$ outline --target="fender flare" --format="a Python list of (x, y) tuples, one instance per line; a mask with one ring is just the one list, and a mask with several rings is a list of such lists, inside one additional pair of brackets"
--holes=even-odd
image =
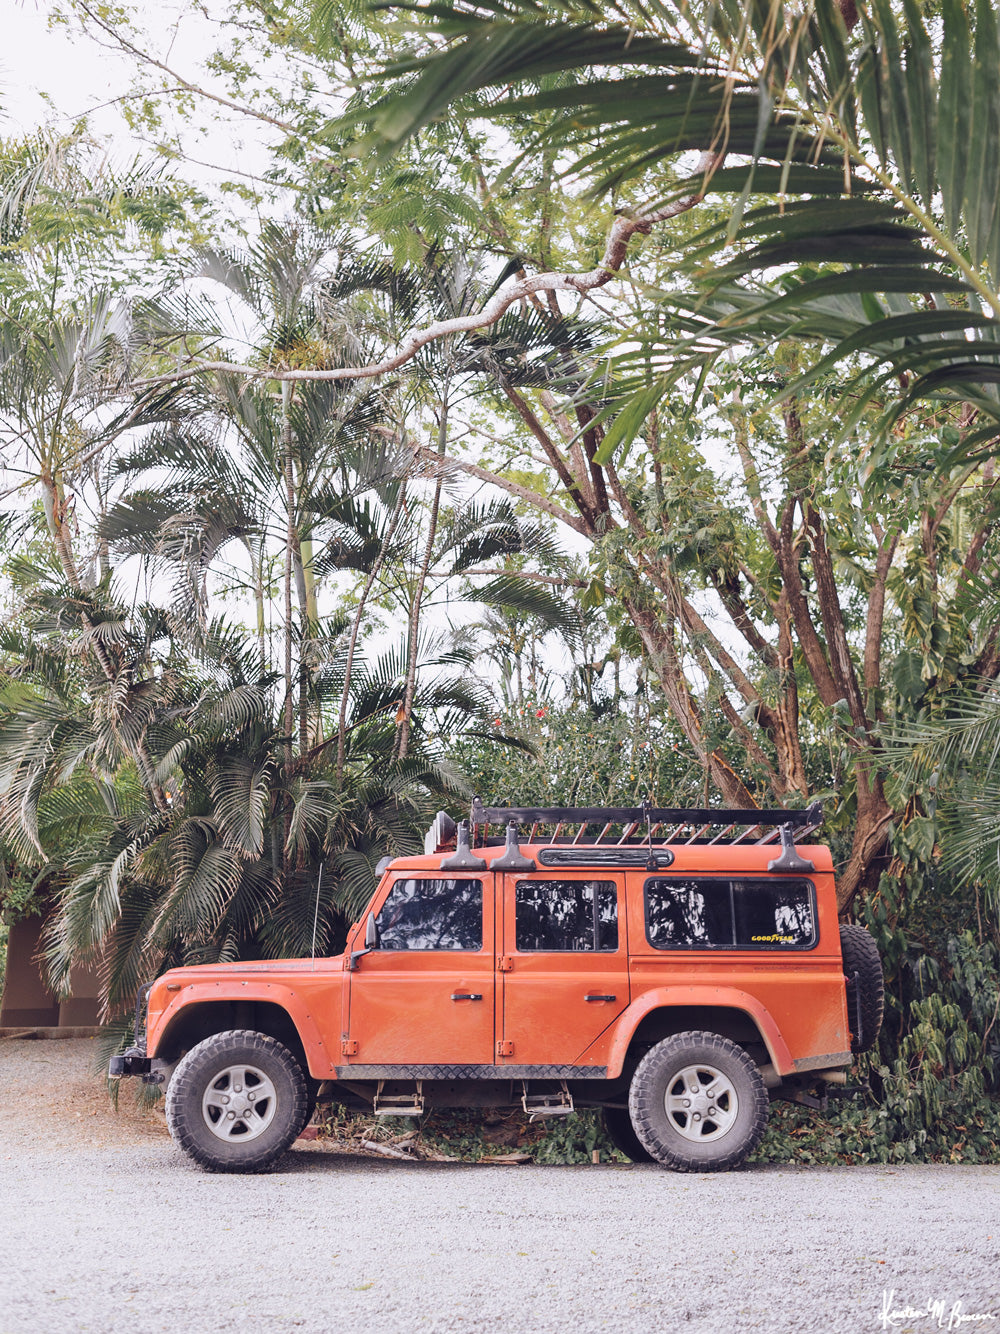
[(305, 1000), (291, 987), (281, 984), (254, 981), (241, 983), (238, 995), (233, 993), (232, 983), (202, 981), (184, 985), (156, 1018), (148, 1033), (148, 1056), (155, 1057), (164, 1036), (183, 1012), (203, 1004), (218, 1003), (266, 1002), (277, 1006), (287, 1013), (299, 1037), (306, 1057), (309, 1075), (317, 1079), (329, 1079), (335, 1072), (334, 1055), (326, 1044)]
[(794, 1073), (794, 1061), (774, 1019), (755, 997), (736, 988), (703, 986), (673, 986), (646, 991), (626, 1008), (619, 1018), (608, 1055), (608, 1076), (615, 1079), (622, 1073), (628, 1048), (641, 1021), (654, 1010), (703, 1005), (708, 1007), (742, 1011), (754, 1022), (766, 1046), (772, 1063), (781, 1075)]

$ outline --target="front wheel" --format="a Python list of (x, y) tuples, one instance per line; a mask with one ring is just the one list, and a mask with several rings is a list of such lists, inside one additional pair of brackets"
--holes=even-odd
[(306, 1123), (308, 1092), (303, 1070), (287, 1048), (270, 1036), (247, 1030), (233, 1030), (212, 1035), (191, 1049), (179, 1063), (167, 1089), (166, 1112), (169, 1131), (180, 1148), (199, 1164), (212, 1172), (261, 1172), (286, 1151)]
[(678, 1171), (703, 1172), (726, 1170), (740, 1164), (757, 1147), (765, 1129), (769, 1100), (760, 1072), (751, 1057), (733, 1041), (712, 1033), (695, 1031), (676, 1034), (661, 1041), (648, 1052), (637, 1068), (630, 1087), (629, 1104), (632, 1123), (640, 1143), (662, 1167)]

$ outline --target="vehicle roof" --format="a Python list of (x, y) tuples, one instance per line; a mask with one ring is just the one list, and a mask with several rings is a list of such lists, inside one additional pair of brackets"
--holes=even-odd
[[(659, 870), (653, 874), (749, 872), (767, 874), (767, 864), (781, 853), (780, 844), (663, 844), (653, 843), (654, 851), (661, 852), (668, 847), (674, 855), (674, 860), (667, 870)], [(408, 870), (440, 873), (442, 860), (454, 855), (448, 851), (394, 859), (386, 869), (390, 871)], [(539, 867), (532, 874), (558, 879), (570, 872), (586, 871), (593, 880), (605, 871), (630, 870), (646, 875), (645, 867), (608, 865)], [(800, 856), (813, 862), (817, 873), (833, 872), (832, 857), (828, 845), (796, 843), (796, 850)], [(564, 851), (573, 844), (521, 843), (519, 849), (523, 856), (535, 858), (544, 847), (556, 847)], [(491, 863), (505, 853), (503, 846), (473, 848), (473, 855)], [(601, 844), (602, 852), (610, 851), (608, 845)], [(594, 844), (580, 844), (581, 850)], [(638, 845), (631, 844), (633, 853)]]

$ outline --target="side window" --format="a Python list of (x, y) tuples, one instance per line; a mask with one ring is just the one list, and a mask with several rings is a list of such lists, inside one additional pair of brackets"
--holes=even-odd
[(807, 948), (815, 943), (815, 923), (810, 882), (804, 881), (779, 881), (758, 879), (733, 882), (736, 937), (739, 946), (745, 948)]
[(379, 912), (377, 920), (381, 950), (476, 950), (482, 949), (483, 881), (467, 879), (400, 879), (395, 882)]
[(729, 880), (702, 879), (686, 881), (672, 878), (647, 880), (645, 888), (647, 940), (657, 949), (733, 947), (733, 930)]
[(767, 878), (737, 880), (700, 878), (688, 880), (666, 877), (646, 880), (645, 891), (647, 940), (656, 949), (810, 949), (816, 942), (814, 891), (810, 881)]
[(614, 951), (618, 948), (618, 897), (615, 882), (574, 880), (516, 881), (515, 896), (515, 934), (517, 951), (589, 952)]

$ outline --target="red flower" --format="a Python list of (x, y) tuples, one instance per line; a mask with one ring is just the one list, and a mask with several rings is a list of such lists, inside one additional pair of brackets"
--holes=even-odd
[(543, 708), (541, 708), (536, 711), (536, 717), (540, 719), (544, 717), (547, 711)]

